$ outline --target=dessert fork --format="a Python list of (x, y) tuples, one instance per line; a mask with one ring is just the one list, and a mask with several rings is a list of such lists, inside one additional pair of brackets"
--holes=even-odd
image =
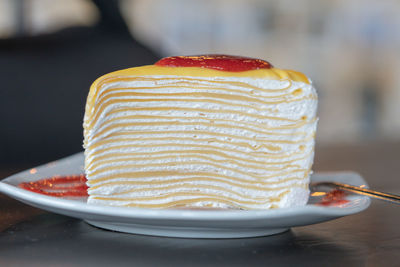
[(381, 192), (374, 190), (357, 186), (354, 186), (342, 183), (336, 182), (327, 182), (323, 181), (325, 182), (314, 182), (310, 184), (310, 188), (314, 189), (320, 186), (324, 186), (338, 188), (343, 190), (352, 192), (358, 194), (364, 195), (386, 201), (398, 204), (400, 204), (400, 196), (398, 195), (387, 193)]

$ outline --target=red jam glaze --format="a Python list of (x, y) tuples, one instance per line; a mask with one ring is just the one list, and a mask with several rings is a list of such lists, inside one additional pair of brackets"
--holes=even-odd
[(36, 181), (20, 183), (19, 187), (33, 192), (45, 195), (59, 197), (84, 197), (88, 196), (87, 189), (89, 188), (86, 184), (87, 180), (84, 174), (79, 175), (56, 176)]
[(158, 66), (171, 67), (197, 67), (213, 69), (223, 71), (237, 72), (254, 70), (259, 69), (269, 69), (273, 67), (269, 62), (259, 59), (245, 57), (226, 55), (216, 55), (211, 54), (211, 55), (182, 56), (178, 56), (163, 58), (154, 64)]
[(328, 206), (337, 206), (345, 204), (349, 202), (349, 200), (346, 200), (345, 197), (347, 196), (346, 192), (343, 191), (338, 189), (335, 189), (327, 193), (317, 205)]

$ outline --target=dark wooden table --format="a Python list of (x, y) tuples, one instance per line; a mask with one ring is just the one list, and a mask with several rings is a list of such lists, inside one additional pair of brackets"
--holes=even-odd
[[(400, 206), (376, 200), (373, 201), (369, 209), (361, 213), (320, 224), (294, 228), (290, 231), (282, 234), (266, 237), (243, 239), (216, 240), (167, 238), (125, 234), (102, 230), (90, 226), (80, 220), (46, 212), (30, 207), (0, 194), (0, 266), (124, 266), (259, 266), (400, 266)], [(400, 194), (400, 143), (374, 143), (361, 145), (317, 146), (314, 171), (354, 170), (361, 173), (372, 187), (379, 190)], [(2, 178), (19, 168), (6, 168), (0, 171)]]

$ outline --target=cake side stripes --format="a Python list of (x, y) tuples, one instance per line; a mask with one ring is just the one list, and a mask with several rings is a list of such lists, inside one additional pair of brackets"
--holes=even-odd
[(240, 178), (233, 176), (224, 175), (220, 173), (216, 172), (198, 171), (166, 170), (146, 171), (127, 172), (115, 173), (109, 174), (99, 178), (94, 178), (90, 179), (87, 183), (91, 185), (94, 185), (103, 181), (111, 181), (114, 179), (119, 179), (134, 180), (139, 178), (154, 177), (167, 177), (171, 175), (177, 176), (181, 175), (182, 176), (212, 176), (224, 178), (233, 180), (245, 183), (262, 184), (267, 179), (279, 176), (295, 174), (300, 172), (303, 173), (309, 173), (310, 168), (306, 169), (296, 169), (289, 171), (283, 172), (279, 172), (275, 174), (271, 175), (259, 176), (255, 176), (247, 175), (245, 179)]
[[(253, 129), (246, 127), (239, 127), (241, 126), (233, 127), (232, 125), (219, 123), (194, 122), (164, 121), (153, 121), (151, 122), (133, 122), (127, 123), (125, 122), (112, 124), (108, 126), (105, 125), (94, 134), (88, 138), (94, 140), (99, 137), (103, 138), (107, 136), (107, 133), (110, 133), (110, 130), (120, 129), (121, 130), (128, 130), (130, 127), (145, 126), (149, 127), (154, 126), (191, 126), (202, 126), (211, 128), (236, 129), (240, 129), (245, 131), (254, 135), (259, 134), (264, 135), (268, 135), (268, 132)], [(295, 129), (305, 125), (314, 123), (314, 121), (309, 122), (303, 121), (296, 124), (289, 125), (278, 127), (270, 127), (269, 130), (290, 129)], [(283, 140), (263, 140), (264, 142), (289, 143), (295, 143), (299, 141)], [(249, 139), (251, 138), (242, 135), (241, 139)], [(235, 135), (227, 134), (227, 135), (235, 137)], [(213, 131), (210, 131), (210, 135), (212, 135)], [(240, 136), (236, 136), (236, 138), (240, 138)], [(154, 127), (152, 128), (154, 131)]]
[(265, 124), (243, 121), (236, 121), (220, 118), (213, 118), (189, 116), (175, 116), (143, 115), (127, 115), (123, 114), (116, 114), (105, 121), (97, 123), (95, 127), (90, 129), (91, 132), (95, 131), (99, 132), (106, 128), (114, 123), (118, 124), (123, 123), (137, 123), (141, 126), (151, 125), (151, 123), (156, 124), (161, 123), (164, 125), (169, 125), (173, 123), (177, 125), (187, 125), (196, 124), (204, 126), (210, 125), (211, 126), (220, 126), (224, 128), (235, 129), (251, 130), (256, 133), (260, 133), (264, 135), (270, 135), (274, 136), (278, 135), (289, 136), (293, 136), (297, 137), (298, 135), (305, 134), (305, 132), (291, 133), (286, 133), (278, 130), (285, 130), (292, 129), (295, 127), (299, 128), (314, 123), (316, 118), (308, 118), (304, 115), (301, 119), (289, 124), (282, 124), (278, 127), (269, 126), (267, 119)]
[[(245, 161), (247, 157), (257, 157), (266, 159), (271, 156), (262, 152), (253, 152), (243, 151), (222, 147), (213, 146), (212, 144), (205, 145), (201, 144), (172, 144), (174, 145), (168, 144), (157, 144), (157, 148), (164, 148), (164, 150), (177, 150), (177, 148), (181, 148), (191, 150), (194, 148), (205, 149), (214, 151), (218, 152), (229, 153), (234, 153), (235, 156), (239, 157), (239, 154)], [(96, 149), (98, 150), (91, 150), (87, 154), (86, 163), (88, 164), (92, 162), (96, 154), (101, 154), (102, 152), (113, 151), (121, 149), (121, 151), (128, 153), (134, 152), (140, 150), (137, 148), (150, 148), (154, 147), (150, 144), (138, 144), (132, 147), (128, 145), (112, 146)], [(148, 151), (140, 151), (145, 153)]]
[[(250, 119), (248, 118), (263, 120), (272, 120), (293, 122), (297, 122), (298, 120), (288, 118), (280, 117), (275, 117), (250, 113), (242, 112), (235, 110), (228, 109), (218, 110), (214, 110), (198, 108), (188, 107), (167, 106), (163, 107), (151, 107), (150, 111), (148, 107), (136, 107), (138, 106), (133, 107), (129, 106), (130, 107), (117, 107), (101, 114), (105, 117), (116, 113), (135, 112), (145, 112), (174, 111), (191, 112), (193, 113), (198, 112), (197, 116), (201, 116), (201, 114), (214, 114), (231, 115), (233, 114), (241, 116), (245, 119)], [(88, 126), (89, 129), (93, 128), (93, 125), (98, 121), (98, 117), (95, 117)]]
[[(245, 109), (253, 110), (256, 112), (264, 111), (262, 110), (265, 108), (254, 105), (248, 104), (241, 104), (230, 102), (207, 98), (200, 98), (202, 99), (196, 98), (166, 98), (162, 99), (152, 98), (137, 98), (131, 97), (133, 98), (123, 98), (119, 99), (119, 98), (108, 99), (99, 105), (94, 112), (94, 117), (98, 113), (103, 112), (106, 107), (113, 104), (118, 103), (118, 104), (125, 103), (140, 102), (145, 103), (152, 102), (156, 103), (161, 102), (163, 105), (167, 102), (172, 102), (179, 103), (177, 102), (198, 103), (211, 103), (219, 105), (224, 105), (228, 107), (247, 108)], [(277, 101), (263, 104), (266, 105), (275, 105), (285, 103), (290, 104), (288, 103), (298, 102), (306, 100), (316, 100), (316, 97), (311, 95), (312, 96), (306, 96), (299, 98), (288, 100)], [(91, 121), (94, 118), (90, 118)]]
[[(247, 199), (248, 200), (242, 199), (237, 199), (232, 197), (222, 196), (217, 194), (207, 193), (182, 192), (178, 192), (160, 195), (154, 196), (148, 196), (133, 198), (125, 198), (109, 197), (93, 196), (92, 198), (101, 200), (122, 201), (127, 201), (136, 202), (147, 201), (164, 200), (172, 197), (176, 197), (183, 196), (191, 198), (195, 198), (199, 196), (206, 197), (212, 197), (217, 199), (228, 200), (232, 202), (235, 202), (243, 204), (262, 204), (266, 202), (275, 201), (279, 201), (281, 196), (288, 192), (288, 190), (282, 192), (276, 196), (270, 197), (266, 197), (262, 199), (253, 200)], [(166, 202), (172, 202), (167, 200), (166, 200)]]
[(90, 168), (98, 166), (99, 164), (116, 161), (128, 161), (132, 158), (143, 157), (147, 157), (150, 161), (154, 156), (154, 158), (161, 157), (166, 157), (182, 155), (182, 156), (191, 155), (209, 156), (210, 160), (215, 160), (212, 156), (221, 158), (225, 159), (229, 162), (230, 160), (253, 164), (264, 165), (284, 164), (288, 162), (293, 162), (296, 160), (302, 160), (294, 157), (294, 160), (292, 157), (302, 154), (306, 154), (305, 157), (310, 156), (313, 150), (306, 150), (308, 152), (296, 151), (285, 156), (274, 158), (274, 160), (279, 160), (286, 159), (286, 161), (273, 161), (259, 160), (257, 161), (253, 158), (243, 159), (239, 157), (236, 157), (231, 154), (229, 154), (213, 150), (191, 150), (169, 150), (153, 152), (119, 153), (110, 153), (98, 155), (94, 155), (93, 158), (95, 158), (95, 163), (89, 162), (86, 167)]
[[(288, 93), (277, 95), (269, 95), (269, 96), (257, 94), (253, 91), (244, 91), (206, 86), (202, 87), (196, 86), (193, 87), (189, 86), (179, 86), (175, 85), (171, 86), (164, 86), (149, 86), (127, 87), (122, 87), (116, 86), (103, 90), (96, 100), (96, 105), (100, 105), (102, 103), (108, 98), (115, 96), (120, 97), (126, 96), (147, 97), (157, 96), (164, 97), (187, 97), (191, 96), (198, 97), (208, 97), (234, 100), (242, 102), (253, 102), (263, 104), (271, 103), (271, 101), (266, 101), (273, 99), (276, 101), (283, 101), (291, 97), (298, 96), (303, 93), (303, 88), (294, 88)], [(163, 89), (175, 89), (174, 92), (167, 92)], [(183, 92), (175, 92), (179, 89)], [(210, 92), (203, 92), (204, 89)], [(219, 91), (225, 92), (223, 94)]]
[[(233, 164), (239, 166), (231, 167), (226, 167), (226, 161), (219, 162), (214, 160), (213, 162), (201, 160), (196, 161), (187, 161), (175, 162), (177, 161), (170, 162), (138, 164), (127, 164), (120, 166), (111, 166), (101, 169), (93, 171), (87, 171), (87, 174), (92, 176), (99, 175), (109, 171), (115, 171), (123, 169), (126, 170), (132, 169), (143, 168), (173, 167), (177, 166), (182, 167), (189, 165), (198, 166), (204, 166), (204, 168), (214, 167), (218, 169), (227, 170), (245, 175), (250, 171), (255, 175), (261, 175), (250, 169), (257, 169), (255, 168), (245, 167), (238, 164)], [(281, 171), (285, 169), (287, 170), (291, 169), (300, 168), (299, 164), (288, 164), (280, 167), (274, 166), (269, 166), (266, 168), (257, 168), (258, 172), (259, 171), (264, 171), (264, 173), (277, 172)], [(246, 171), (243, 171), (243, 168), (245, 168)]]
[(132, 187), (127, 188), (124, 184), (122, 192), (118, 187), (102, 186), (98, 187), (97, 190), (91, 190), (90, 193), (95, 196), (105, 196), (102, 192), (107, 191), (107, 196), (122, 197), (134, 197), (142, 195), (159, 195), (172, 190), (178, 189), (178, 191), (189, 192), (200, 192), (200, 190), (206, 191), (213, 190), (223, 193), (225, 192), (231, 195), (236, 195), (241, 198), (256, 199), (264, 198), (266, 194), (264, 193), (275, 193), (294, 186), (299, 187), (306, 186), (305, 180), (292, 180), (292, 183), (282, 182), (273, 187), (265, 188), (267, 187), (254, 187), (239, 185), (241, 186), (220, 182), (215, 184), (215, 181), (206, 183), (200, 183), (196, 181), (189, 183), (187, 181), (181, 182), (162, 184), (146, 184), (145, 186), (132, 188)]
[(264, 181), (256, 183), (252, 183), (247, 180), (239, 182), (225, 177), (223, 178), (218, 177), (214, 176), (192, 176), (176, 178), (170, 178), (161, 180), (151, 177), (151, 180), (148, 179), (144, 180), (130, 180), (108, 181), (104, 182), (91, 186), (88, 190), (91, 192), (97, 189), (106, 187), (115, 186), (141, 186), (145, 185), (152, 186), (159, 186), (169, 184), (193, 182), (204, 182), (226, 184), (229, 186), (237, 187), (241, 187), (246, 189), (250, 189), (269, 192), (268, 191), (274, 188), (280, 184), (287, 182), (296, 181), (300, 182), (305, 180), (305, 175), (300, 177), (296, 176), (290, 176), (286, 178), (279, 179), (279, 181)]
[(229, 157), (225, 157), (221, 159), (217, 159), (208, 153), (191, 152), (183, 151), (176, 151), (173, 153), (166, 153), (162, 156), (156, 156), (144, 157), (141, 152), (136, 155), (141, 155), (141, 157), (122, 157), (112, 156), (107, 159), (103, 160), (96, 159), (96, 163), (91, 165), (87, 166), (87, 171), (96, 170), (100, 168), (106, 168), (110, 164), (114, 165), (123, 164), (128, 164), (132, 162), (138, 162), (155, 161), (167, 159), (174, 159), (174, 157), (184, 157), (185, 159), (189, 159), (196, 158), (210, 161), (221, 162), (227, 162), (245, 166), (258, 167), (268, 165), (283, 165), (292, 163), (306, 159), (311, 156), (311, 152), (305, 153), (300, 157), (295, 158), (288, 160), (277, 162), (255, 162), (251, 160), (246, 160)]

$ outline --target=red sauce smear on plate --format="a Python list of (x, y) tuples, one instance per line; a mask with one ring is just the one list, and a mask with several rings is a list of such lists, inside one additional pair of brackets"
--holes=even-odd
[(86, 184), (87, 180), (84, 174), (79, 175), (56, 176), (36, 181), (19, 183), (19, 187), (33, 192), (45, 195), (59, 197), (84, 197), (88, 196), (87, 189), (89, 188)]
[(343, 190), (335, 189), (326, 194), (318, 204), (317, 202), (317, 205), (328, 206), (337, 206), (345, 204), (349, 202), (350, 201), (345, 199), (345, 197), (348, 195)]
[(259, 59), (245, 57), (226, 55), (211, 54), (211, 55), (180, 56), (178, 56), (163, 58), (154, 64), (158, 66), (171, 67), (196, 67), (212, 69), (223, 71), (237, 72), (254, 70), (259, 69), (269, 69), (273, 67), (269, 62)]

